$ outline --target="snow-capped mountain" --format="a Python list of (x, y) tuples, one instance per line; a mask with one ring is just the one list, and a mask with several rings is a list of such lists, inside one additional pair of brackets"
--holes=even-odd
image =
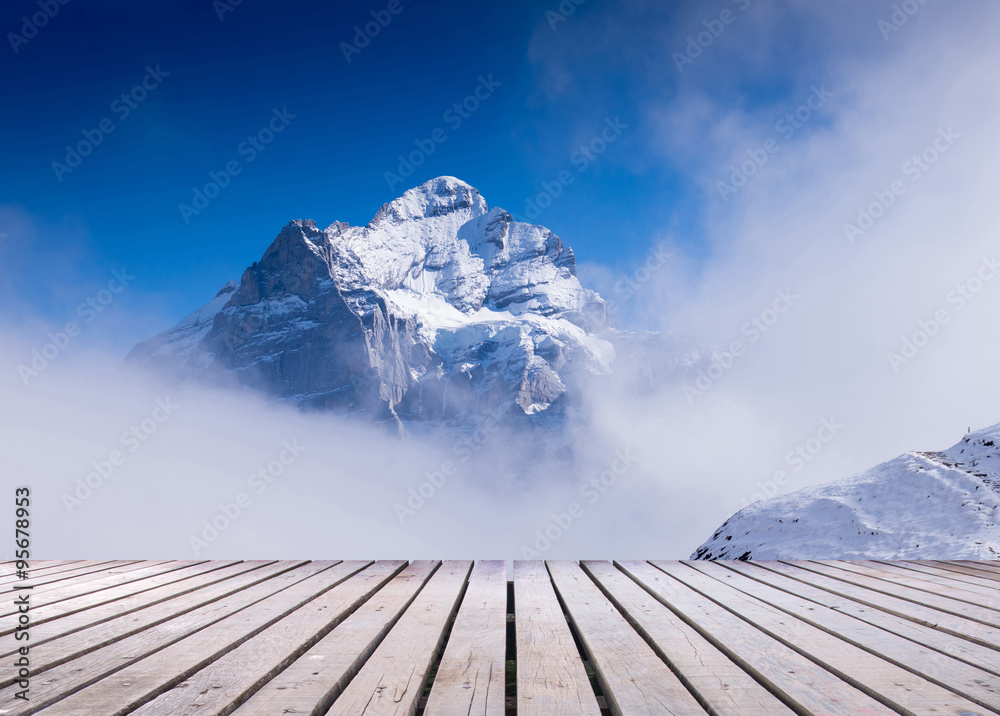
[(172, 328), (137, 345), (126, 359), (183, 377), (227, 377), (301, 405), (365, 413), (380, 421), (443, 421), (481, 418), (506, 406), (528, 421), (565, 410), (565, 396), (580, 379), (608, 373), (615, 356), (606, 302), (578, 282), (574, 252), (546, 228), (516, 221), (504, 209), (490, 208), (475, 188), (453, 177), (440, 177), (413, 189), (381, 208), (368, 225), (358, 228), (339, 221), (322, 230), (312, 221), (293, 221), (286, 225), (260, 260), (247, 268), (239, 282), (228, 282), (213, 299)]
[(905, 454), (840, 483), (808, 489), (751, 504), (729, 519), (692, 555), (692, 559), (800, 560), (805, 559), (999, 559), (1000, 551), (1000, 424), (966, 436), (955, 446), (943, 452)]

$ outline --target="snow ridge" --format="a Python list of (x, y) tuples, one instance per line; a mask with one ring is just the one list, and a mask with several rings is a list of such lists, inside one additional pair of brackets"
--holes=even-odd
[(1000, 424), (970, 434), (950, 449), (940, 452), (910, 452), (844, 481), (830, 485), (808, 489), (754, 503), (730, 518), (692, 555), (692, 559), (794, 560), (817, 559), (999, 559), (1000, 551)]

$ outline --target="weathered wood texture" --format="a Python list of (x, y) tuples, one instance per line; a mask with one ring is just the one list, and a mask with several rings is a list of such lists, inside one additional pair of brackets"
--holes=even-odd
[(466, 714), (478, 716), (503, 716), (505, 712), (505, 674), (507, 575), (505, 562), (499, 561), (479, 561), (473, 572), (461, 607), (437, 672), (424, 716), (439, 714)]
[(276, 716), (281, 714), (431, 716), (674, 716), (891, 716), (901, 714), (964, 716), (1000, 713), (1000, 564), (962, 561), (774, 562), (515, 562), (510, 586), (504, 561), (333, 561), (224, 562), (59, 561), (31, 562), (27, 581), (16, 576), (11, 563), (0, 563), (0, 586), (10, 597), (0, 613), (0, 657), (12, 665), (19, 645), (14, 597), (30, 592), (30, 699), (17, 698), (23, 688), (13, 667), (0, 671), (0, 714), (62, 716)]

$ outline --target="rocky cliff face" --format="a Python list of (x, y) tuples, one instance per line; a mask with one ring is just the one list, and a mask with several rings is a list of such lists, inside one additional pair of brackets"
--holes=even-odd
[(512, 414), (526, 420), (559, 413), (574, 382), (609, 371), (615, 348), (600, 336), (610, 326), (605, 301), (577, 281), (574, 253), (546, 228), (517, 222), (503, 209), (490, 209), (475, 188), (453, 177), (438, 177), (381, 208), (368, 226), (354, 227), (339, 222), (321, 230), (311, 221), (290, 221), (259, 261), (247, 268), (239, 283), (228, 282), (214, 299), (169, 330), (134, 347), (127, 360), (183, 377), (213, 377), (236, 381), (302, 405), (367, 414), (374, 419), (395, 422), (473, 420), (510, 405)]

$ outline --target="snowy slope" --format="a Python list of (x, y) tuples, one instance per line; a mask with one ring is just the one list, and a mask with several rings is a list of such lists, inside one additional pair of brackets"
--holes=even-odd
[(605, 301), (577, 281), (575, 254), (547, 228), (515, 221), (505, 210), (489, 207), (477, 189), (453, 177), (439, 177), (411, 190), (380, 209), (369, 224), (358, 228), (339, 221), (322, 230), (312, 221), (290, 221), (257, 263), (247, 268), (238, 284), (227, 284), (214, 299), (173, 328), (136, 346), (127, 359), (176, 376), (233, 380), (301, 405), (369, 414), (379, 421), (475, 421), (509, 404), (529, 423), (545, 415), (559, 416), (579, 382), (610, 372), (615, 356), (614, 335)]
[(692, 555), (692, 559), (999, 559), (1000, 551), (1000, 424), (969, 435), (951, 449), (938, 453), (907, 453), (847, 480), (754, 503), (730, 518)]
[(219, 291), (213, 299), (181, 320), (176, 326), (142, 343), (130, 353), (130, 359), (164, 364), (175, 363), (184, 363), (191, 353), (207, 335), (212, 328), (216, 314), (223, 309), (239, 286), (238, 282), (229, 280)]

